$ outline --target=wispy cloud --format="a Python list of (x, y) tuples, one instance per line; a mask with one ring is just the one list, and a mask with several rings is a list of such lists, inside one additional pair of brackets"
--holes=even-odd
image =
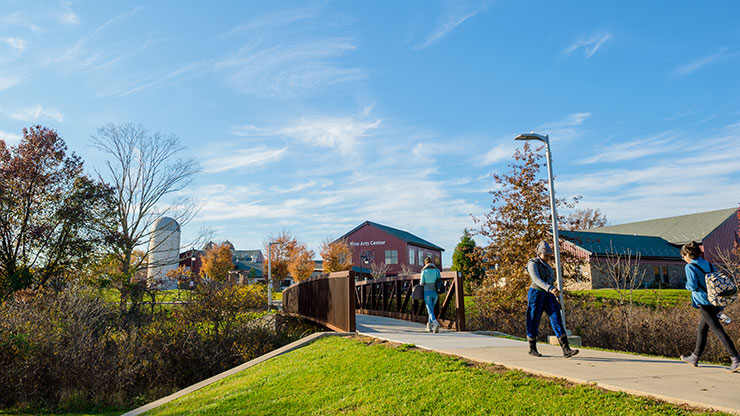
[(360, 139), (369, 135), (380, 126), (382, 119), (367, 120), (364, 112), (358, 116), (353, 116), (329, 118), (302, 119), (295, 123), (284, 127), (270, 128), (263, 128), (250, 125), (237, 126), (233, 130), (234, 135), (253, 137), (273, 137), (278, 136), (299, 141), (315, 147), (335, 149), (345, 155), (357, 152), (360, 148)]
[(227, 82), (239, 92), (243, 94), (279, 98), (293, 98), (310, 94), (332, 85), (364, 79), (367, 75), (365, 70), (357, 67), (344, 67), (335, 60), (357, 48), (357, 44), (350, 38), (334, 38), (287, 46), (279, 44), (262, 48), (254, 44), (247, 45), (229, 58), (221, 60), (214, 65), (215, 70), (225, 72)]
[(674, 80), (682, 78), (695, 72), (702, 68), (721, 61), (738, 56), (738, 53), (729, 51), (727, 48), (722, 48), (719, 52), (698, 58), (688, 63), (679, 66), (671, 72), (671, 76)]
[(482, 161), (482, 165), (485, 166), (499, 162), (508, 159), (513, 155), (516, 145), (508, 143), (509, 142), (502, 141), (502, 143), (495, 146), (488, 151), (484, 156)]
[[(614, 223), (698, 212), (737, 205), (740, 192), (740, 166), (737, 162), (735, 149), (740, 139), (737, 129), (731, 125), (712, 134), (683, 134), (687, 139), (676, 138), (678, 133), (670, 132), (659, 134), (654, 138), (642, 140), (654, 157), (639, 162), (639, 168), (617, 167), (594, 164), (594, 171), (560, 176), (557, 180), (557, 187), (565, 194), (584, 194), (583, 206), (599, 207)], [(637, 149), (641, 146), (640, 141), (632, 141), (631, 146), (616, 147), (615, 156), (626, 159), (643, 157)], [(608, 162), (610, 155), (606, 152), (594, 158)]]
[(561, 52), (564, 55), (569, 55), (577, 50), (581, 49), (585, 57), (589, 58), (595, 54), (604, 43), (612, 37), (610, 33), (599, 33), (588, 36), (583, 36), (579, 38)]
[(25, 50), (26, 46), (26, 40), (16, 37), (7, 37), (0, 40), (7, 45), (11, 49), (15, 52), (21, 53)]
[(0, 139), (4, 140), (5, 141), (7, 145), (15, 145), (21, 140), (22, 136), (18, 134), (12, 133), (6, 131), (0, 130)]
[(0, 74), (0, 91), (4, 90), (19, 84), (29, 76), (25, 75), (4, 75)]
[(7, 110), (3, 108), (0, 108), (0, 115), (10, 118), (23, 121), (30, 122), (42, 119), (50, 119), (59, 122), (63, 122), (64, 118), (63, 114), (54, 108), (45, 108), (40, 105), (35, 105), (37, 106), (13, 110)]
[(462, 2), (454, 3), (454, 6), (446, 9), (438, 19), (436, 25), (433, 30), (429, 33), (424, 41), (415, 46), (417, 50), (426, 48), (436, 43), (448, 35), (464, 22), (474, 17), (479, 13), (487, 8), (489, 1), (484, 1), (480, 2)]
[(270, 13), (248, 20), (236, 26), (225, 33), (220, 37), (226, 38), (245, 33), (249, 33), (265, 29), (270, 31), (293, 24), (302, 20), (313, 19), (319, 16), (319, 12), (322, 6), (320, 3), (315, 5), (288, 10), (284, 10)]
[[(628, 142), (620, 143), (607, 147), (599, 153), (579, 161), (580, 164), (588, 164), (600, 162), (613, 162), (631, 160), (637, 159), (652, 155), (671, 152), (675, 146), (679, 145), (674, 141), (673, 131), (668, 131), (646, 139), (638, 139)], [(667, 144), (672, 142), (672, 145)]]
[(582, 133), (581, 127), (591, 116), (591, 112), (580, 112), (576, 113), (572, 113), (559, 120), (547, 122), (537, 127), (536, 130), (549, 134), (551, 140), (570, 140), (579, 137)]
[(243, 169), (260, 167), (279, 160), (286, 154), (287, 148), (273, 149), (269, 149), (265, 147), (234, 150), (228, 150), (226, 155), (211, 158), (203, 162), (205, 173), (217, 173), (235, 169)]

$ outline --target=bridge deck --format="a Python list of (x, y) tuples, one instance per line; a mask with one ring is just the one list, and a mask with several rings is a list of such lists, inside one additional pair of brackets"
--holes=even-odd
[(492, 363), (538, 375), (562, 378), (578, 383), (591, 383), (606, 389), (644, 396), (653, 397), (674, 403), (685, 404), (740, 414), (740, 396), (738, 388), (740, 381), (740, 373), (729, 373), (725, 367), (706, 364), (693, 368), (680, 360), (583, 349), (572, 359), (563, 359), (559, 346), (538, 344), (538, 350), (545, 356), (540, 358), (529, 356), (527, 342), (471, 333), (441, 330), (438, 334), (425, 333), (423, 324), (375, 316), (356, 315), (357, 333), (394, 342), (412, 344), (425, 349), (458, 356), (480, 362)]

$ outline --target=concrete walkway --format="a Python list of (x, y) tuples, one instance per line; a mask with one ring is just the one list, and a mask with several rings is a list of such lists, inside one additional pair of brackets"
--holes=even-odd
[(609, 390), (656, 398), (670, 402), (714, 409), (740, 415), (740, 373), (730, 373), (724, 367), (700, 363), (697, 369), (679, 360), (675, 360), (585, 349), (581, 349), (579, 354), (569, 359), (563, 359), (560, 346), (537, 344), (542, 358), (532, 357), (527, 354), (528, 346), (526, 342), (466, 332), (458, 332), (442, 330), (437, 334), (426, 333), (422, 324), (374, 316), (356, 315), (357, 333), (399, 343), (414, 344), (421, 348), (458, 356), (480, 362), (492, 363), (538, 375), (561, 378), (578, 383), (590, 383)]

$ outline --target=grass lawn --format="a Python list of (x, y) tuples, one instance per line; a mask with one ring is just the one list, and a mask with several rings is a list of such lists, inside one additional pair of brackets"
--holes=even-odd
[[(673, 307), (690, 304), (691, 300), (690, 296), (692, 292), (682, 289), (637, 289), (632, 291), (632, 301), (636, 304), (653, 307)], [(619, 293), (613, 289), (597, 289), (593, 290), (588, 290), (567, 292), (575, 296), (594, 295), (598, 301), (606, 299), (612, 299), (616, 300), (620, 299)], [(627, 303), (629, 301), (630, 291), (623, 291), (623, 295)]]
[(331, 337), (319, 340), (308, 346), (260, 364), (147, 413), (147, 415), (332, 415), (336, 414), (421, 415), (435, 414), (454, 415), (493, 414), (522, 415), (545, 414), (596, 415), (671, 415), (710, 414), (623, 393), (607, 392), (594, 387), (535, 377), (493, 366), (478, 366), (450, 356), (416, 350), (410, 345), (390, 347), (386, 344), (376, 345), (377, 341)]

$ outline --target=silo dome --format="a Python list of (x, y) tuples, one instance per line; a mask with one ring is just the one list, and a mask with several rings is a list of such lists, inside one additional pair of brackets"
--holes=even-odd
[(159, 281), (164, 281), (164, 288), (175, 288), (177, 285), (177, 280), (167, 277), (167, 273), (172, 270), (177, 269), (179, 262), (180, 236), (181, 230), (177, 221), (169, 217), (161, 217), (152, 225), (149, 246), (149, 253), (147, 277), (150, 284)]

